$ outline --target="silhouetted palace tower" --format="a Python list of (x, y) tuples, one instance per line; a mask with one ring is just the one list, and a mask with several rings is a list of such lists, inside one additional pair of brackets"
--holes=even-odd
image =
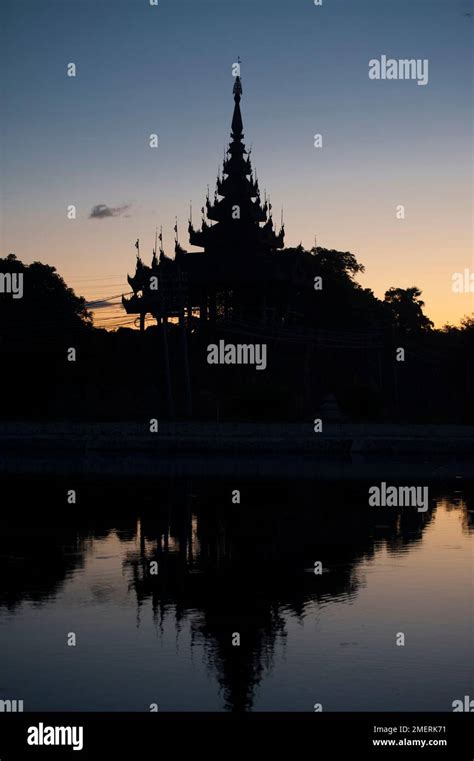
[(188, 229), (190, 245), (203, 248), (202, 252), (187, 252), (179, 245), (176, 224), (175, 259), (168, 258), (163, 251), (161, 233), (159, 259), (155, 247), (151, 267), (144, 265), (138, 251), (135, 276), (127, 278), (134, 294), (128, 298), (122, 297), (123, 305), (128, 314), (140, 314), (140, 328), (144, 329), (145, 315), (150, 314), (159, 321), (175, 316), (183, 320), (186, 313), (189, 326), (194, 316), (211, 323), (218, 319), (239, 319), (265, 321), (273, 306), (271, 292), (275, 296), (275, 280), (289, 284), (287, 268), (283, 267), (280, 273), (274, 255), (276, 250), (283, 248), (284, 236), (283, 220), (279, 232), (275, 232), (270, 203), (266, 199), (262, 202), (258, 182), (252, 170), (250, 155), (243, 142), (243, 126), (240, 105), (242, 90), (241, 80), (237, 75), (233, 89), (235, 103), (231, 128), (231, 141), (224, 160), (222, 177), (218, 177), (213, 203), (207, 196), (200, 228), (195, 230), (190, 217)]
[[(283, 228), (277, 236), (274, 231), (269, 204), (261, 202), (258, 180), (254, 178), (249, 155), (243, 142), (243, 127), (240, 106), (242, 89), (240, 78), (237, 76), (234, 86), (234, 97), (235, 103), (232, 124), (231, 140), (223, 166), (223, 178), (217, 178), (217, 186), (213, 203), (206, 199), (207, 218), (218, 223), (211, 226), (204, 218), (199, 232), (195, 230), (189, 222), (190, 244), (204, 248), (206, 252), (216, 257), (216, 265), (222, 264), (221, 254), (225, 251), (230, 261), (225, 264), (241, 264), (242, 255), (264, 255), (274, 249), (283, 247)], [(234, 261), (237, 255), (239, 262)]]

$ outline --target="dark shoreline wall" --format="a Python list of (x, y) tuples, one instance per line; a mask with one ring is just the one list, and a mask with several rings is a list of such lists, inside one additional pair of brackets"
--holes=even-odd
[(150, 433), (148, 421), (143, 420), (141, 424), (122, 423), (4, 423), (0, 430), (0, 474), (47, 474), (51, 477), (70, 474), (75, 478), (83, 475), (146, 478), (169, 475), (178, 477), (202, 475), (264, 477), (310, 478), (346, 480), (379, 479), (382, 471), (385, 479), (457, 479), (459, 484), (474, 479), (474, 426), (343, 424), (329, 424), (317, 435), (309, 424), (160, 423), (157, 433)]
[[(329, 393), (336, 398), (344, 420), (353, 422), (436, 423), (474, 423), (474, 397), (472, 386), (472, 359), (467, 346), (462, 347), (433, 336), (402, 344), (406, 352), (405, 363), (393, 360), (397, 341), (387, 337), (379, 348), (333, 348), (327, 331), (322, 340), (293, 342), (262, 333), (261, 337), (215, 330), (190, 333), (187, 338), (193, 420), (272, 422), (311, 421), (319, 415), (322, 402)], [(174, 407), (170, 409), (162, 334), (157, 328), (150, 328), (143, 334), (128, 329), (112, 333), (93, 329), (72, 337), (56, 338), (49, 343), (4, 342), (2, 348), (2, 420), (106, 421), (150, 419), (184, 419), (187, 415), (186, 381), (183, 338), (179, 328), (169, 325), (168, 341), (171, 394)], [(260, 372), (253, 366), (208, 365), (207, 346), (220, 340), (235, 343), (265, 342), (267, 346), (267, 368)], [(77, 354), (76, 362), (67, 361), (68, 347), (75, 347)]]

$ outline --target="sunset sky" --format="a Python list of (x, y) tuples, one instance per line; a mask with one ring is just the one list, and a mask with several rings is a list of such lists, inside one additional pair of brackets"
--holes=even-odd
[[(208, 184), (212, 195), (229, 136), (232, 111), (232, 65), (240, 54), (242, 66), (244, 134), (262, 188), (270, 194), (276, 221), (283, 205), (287, 245), (317, 245), (354, 253), (367, 271), (358, 281), (381, 297), (390, 286), (422, 288), (428, 316), (439, 326), (474, 311), (473, 294), (451, 292), (452, 274), (474, 268), (472, 249), (472, 37), (474, 10), (471, 0), (324, 0), (320, 8), (311, 0), (159, 0), (157, 8), (142, 0), (4, 0), (1, 16), (2, 200), (1, 256), (13, 252), (26, 263), (38, 260), (55, 266), (68, 284), (89, 300), (109, 298), (128, 291), (125, 274), (134, 272), (135, 240), (140, 237), (142, 257), (149, 262), (157, 226), (162, 225), (166, 253), (173, 255), (173, 225), (177, 215), (181, 243), (188, 250), (187, 221), (192, 198), (194, 223), (198, 223)], [(368, 60), (381, 57), (429, 59), (429, 81), (425, 87), (411, 81), (375, 81), (368, 79)], [(98, 309), (95, 321), (110, 328), (131, 322), (120, 306)], [(118, 210), (115, 217), (90, 218), (92, 208), (102, 204)], [(68, 220), (65, 210), (70, 203), (77, 206), (77, 220)], [(323, 148), (313, 147), (314, 133), (323, 134)], [(149, 148), (149, 134), (159, 135), (159, 147)], [(69, 62), (76, 63), (77, 77), (66, 76)], [(398, 204), (405, 205), (405, 220), (395, 218)]]

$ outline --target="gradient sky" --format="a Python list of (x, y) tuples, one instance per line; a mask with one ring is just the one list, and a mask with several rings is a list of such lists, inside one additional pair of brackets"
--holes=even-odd
[[(134, 272), (135, 240), (140, 237), (142, 258), (150, 259), (156, 225), (163, 225), (165, 251), (172, 256), (173, 226), (177, 214), (181, 242), (188, 250), (187, 223), (191, 198), (197, 224), (208, 184), (212, 193), (228, 139), (233, 105), (231, 65), (240, 54), (242, 65), (244, 132), (261, 185), (270, 195), (277, 221), (283, 204), (287, 245), (319, 245), (353, 252), (367, 271), (358, 281), (381, 297), (390, 286), (420, 286), (428, 314), (439, 326), (473, 311), (473, 294), (456, 294), (451, 291), (452, 273), (474, 268), (472, 249), (472, 40), (474, 6), (471, 0), (324, 0), (320, 8), (311, 0), (160, 0), (157, 8), (143, 0), (4, 0), (1, 14), (2, 206), (1, 255), (13, 252), (26, 263), (38, 260), (54, 265), (76, 292), (93, 301), (128, 291), (125, 274)], [(368, 61), (382, 56), (429, 59), (429, 84), (420, 87), (415, 81), (373, 81), (368, 79)], [(96, 320), (110, 327), (130, 320), (118, 307), (96, 311)], [(131, 207), (115, 218), (90, 219), (90, 211), (96, 204)], [(77, 206), (77, 220), (65, 218), (68, 204)], [(405, 205), (406, 220), (396, 220), (395, 206)], [(149, 148), (149, 133), (159, 134), (159, 148)], [(65, 75), (69, 61), (77, 65), (76, 79)], [(323, 133), (323, 148), (313, 148), (314, 133)]]

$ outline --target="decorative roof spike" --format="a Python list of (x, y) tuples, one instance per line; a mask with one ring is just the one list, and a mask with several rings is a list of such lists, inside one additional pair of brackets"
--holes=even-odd
[(157, 250), (157, 243), (158, 229), (156, 226), (155, 231), (155, 242), (153, 250), (152, 259), (152, 267), (156, 266), (157, 262), (156, 254)]

